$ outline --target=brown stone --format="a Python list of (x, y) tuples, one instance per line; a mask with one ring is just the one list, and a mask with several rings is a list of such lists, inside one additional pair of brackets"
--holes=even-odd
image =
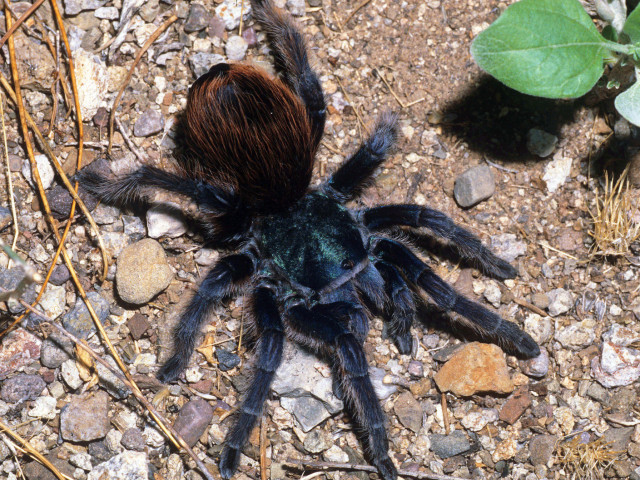
[(99, 439), (105, 437), (110, 427), (108, 412), (108, 394), (102, 390), (94, 393), (90, 393), (83, 396), (77, 396), (73, 397), (70, 403), (60, 412), (60, 421), (61, 435), (64, 440), (75, 442), (85, 442)]
[(139, 313), (137, 313), (127, 321), (127, 327), (128, 327), (132, 337), (136, 340), (140, 339), (150, 326), (150, 324), (145, 316)]
[(213, 417), (214, 408), (202, 398), (195, 398), (183, 406), (179, 413), (173, 426), (174, 428), (182, 437), (189, 446), (193, 447), (197, 442), (205, 431)]
[(531, 397), (526, 385), (517, 389), (507, 400), (503, 406), (499, 414), (500, 419), (510, 424), (514, 424), (531, 404)]
[(458, 396), (468, 396), (481, 392), (510, 393), (516, 388), (510, 378), (504, 355), (501, 349), (495, 345), (474, 342), (467, 345), (455, 354), (436, 374), (434, 379), (440, 390), (444, 392), (451, 392)]

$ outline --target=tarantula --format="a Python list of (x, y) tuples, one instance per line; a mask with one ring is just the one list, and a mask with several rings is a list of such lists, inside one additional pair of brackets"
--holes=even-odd
[(520, 328), (457, 293), (388, 229), (398, 226), (423, 228), (456, 247), (461, 256), (475, 263), (483, 272), (501, 279), (515, 277), (515, 269), (486, 249), (474, 235), (458, 226), (442, 212), (415, 205), (396, 204), (355, 211), (343, 205), (363, 191), (396, 139), (396, 118), (390, 114), (382, 114), (367, 140), (318, 188), (310, 188), (314, 159), (325, 125), (326, 103), (318, 77), (309, 64), (305, 42), (291, 19), (266, 0), (251, 0), (254, 15), (266, 33), (280, 77), (274, 79), (258, 68), (244, 64), (217, 64), (197, 80), (189, 91), (184, 130), (186, 153), (180, 161), (180, 174), (146, 166), (115, 181), (87, 173), (80, 177), (85, 187), (105, 202), (122, 205), (149, 202), (148, 189), (158, 189), (183, 195), (198, 206), (206, 243), (230, 251), (210, 270), (186, 308), (175, 331), (175, 352), (157, 373), (162, 382), (174, 381), (188, 365), (200, 328), (215, 307), (231, 296), (247, 293), (250, 298), (250, 314), (256, 334), (256, 370), (236, 418), (226, 438), (219, 465), (222, 478), (230, 479), (238, 467), (241, 451), (261, 412), (283, 353), (285, 338), (302, 345), (330, 359), (344, 403), (361, 429), (366, 452), (385, 480), (396, 479), (396, 469), (389, 456), (384, 416), (371, 384), (363, 344), (368, 331), (371, 312), (379, 314), (386, 322), (388, 333), (402, 354), (410, 354), (412, 343), (410, 328), (416, 315), (416, 291), (423, 290), (440, 308), (458, 313), (487, 337), (521, 357), (534, 357), (540, 353), (536, 342)]

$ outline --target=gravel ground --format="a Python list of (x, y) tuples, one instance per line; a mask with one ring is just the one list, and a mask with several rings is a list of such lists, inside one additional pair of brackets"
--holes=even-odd
[[(637, 155), (640, 133), (613, 115), (609, 105), (590, 106), (589, 99), (572, 102), (533, 99), (505, 89), (481, 73), (468, 53), (471, 40), (507, 7), (503, 2), (420, 0), (367, 2), (350, 17), (361, 1), (274, 0), (293, 14), (307, 37), (328, 100), (329, 114), (313, 182), (326, 178), (360, 142), (377, 115), (388, 109), (399, 113), (400, 143), (356, 206), (411, 202), (439, 209), (473, 232), (519, 270), (517, 279), (495, 281), (443, 255), (425, 257), (435, 271), (462, 292), (524, 328), (541, 346), (542, 356), (523, 362), (480, 340), (456, 321), (452, 329), (441, 314), (425, 304), (414, 331), (412, 355), (400, 355), (375, 318), (365, 346), (375, 387), (387, 416), (391, 457), (408, 476), (426, 472), (463, 478), (640, 478), (640, 411), (638, 407), (640, 368), (640, 245), (636, 242), (625, 257), (592, 259), (591, 215), (602, 168), (618, 169), (622, 158)], [(89, 225), (80, 217), (73, 223), (66, 245), (80, 281), (108, 335), (156, 408), (167, 417), (217, 478), (216, 463), (232, 412), (247, 385), (252, 355), (243, 338), (243, 299), (236, 299), (218, 310), (181, 383), (166, 387), (154, 381), (154, 373), (170, 352), (170, 331), (182, 306), (219, 253), (201, 248), (183, 219), (154, 208), (146, 212), (125, 212), (87, 199), (106, 245), (110, 261), (107, 280), (100, 284), (101, 256)], [(125, 173), (144, 163), (172, 168), (177, 117), (184, 108), (189, 85), (212, 64), (227, 59), (248, 61), (273, 71), (263, 37), (247, 11), (240, 27), (241, 0), (147, 2), (128, 19), (129, 1), (68, 0), (62, 5), (79, 81), (87, 147), (83, 161), (90, 168)], [(50, 328), (16, 329), (0, 343), (0, 419), (73, 479), (126, 478), (200, 479), (192, 459), (173, 450), (128, 389), (102, 365), (90, 370), (71, 342)], [(365, 463), (352, 423), (333, 392), (329, 368), (314, 357), (289, 345), (263, 417), (269, 478), (298, 478), (302, 474), (287, 459), (332, 463)], [(60, 90), (54, 130), (47, 131), (54, 106), (51, 92), (57, 64), (40, 38), (38, 22), (29, 23), (31, 35), (18, 31), (16, 41), (26, 104), (68, 174), (75, 172), (77, 138)], [(5, 121), (20, 231), (16, 251), (40, 272), (46, 272), (56, 248), (33, 187), (15, 111), (7, 109)], [(106, 358), (105, 349), (64, 265), (58, 264), (40, 303), (41, 310)], [(108, 111), (141, 45), (172, 12), (179, 18), (143, 56), (123, 96), (117, 115), (124, 133), (115, 133), (112, 159), (105, 160)], [(6, 441), (0, 441), (0, 478), (46, 479), (55, 477)], [(64, 219), (70, 203), (45, 157), (39, 157), (40, 172), (55, 218)], [(254, 430), (235, 479), (259, 478), (260, 430)], [(21, 275), (0, 252), (0, 288), (14, 288)], [(631, 214), (639, 222), (640, 161), (632, 169)], [(0, 228), (10, 224), (5, 168), (1, 168)], [(7, 324), (22, 310), (19, 303), (0, 303), (0, 325)], [(370, 473), (337, 469), (321, 474), (333, 479), (366, 478)], [(42, 23), (55, 26), (46, 1), (38, 11)], [(0, 231), (1, 241), (11, 244), (12, 226)], [(37, 290), (31, 285), (22, 298), (33, 302)], [(5, 54), (0, 70), (10, 78)], [(14, 3), (18, 15), (29, 5)]]

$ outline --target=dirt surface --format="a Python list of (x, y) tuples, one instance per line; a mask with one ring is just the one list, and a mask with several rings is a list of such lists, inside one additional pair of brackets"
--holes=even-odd
[[(366, 347), (369, 363), (383, 370), (395, 391), (381, 402), (388, 418), (390, 454), (401, 470), (468, 478), (567, 478), (583, 469), (595, 477), (640, 478), (640, 412), (637, 405), (640, 356), (640, 246), (636, 243), (625, 258), (590, 258), (594, 193), (600, 188), (603, 165), (618, 172), (627, 147), (638, 140), (637, 132), (616, 120), (607, 105), (587, 106), (587, 101), (553, 101), (526, 97), (505, 88), (481, 72), (469, 54), (471, 40), (507, 7), (505, 2), (419, 0), (389, 1), (308, 0), (302, 13), (297, 2), (288, 2), (306, 36), (327, 97), (329, 113), (313, 183), (328, 177), (346, 156), (355, 151), (380, 113), (389, 110), (399, 113), (399, 145), (376, 176), (376, 183), (351, 206), (369, 207), (386, 203), (416, 203), (443, 211), (489, 245), (507, 241), (512, 249), (522, 245), (513, 262), (519, 277), (503, 283), (484, 276), (447, 255), (424, 254), (432, 268), (461, 292), (531, 332), (549, 358), (545, 377), (536, 376), (532, 364), (506, 356), (511, 393), (476, 393), (466, 397), (443, 392), (431, 378), (458, 351), (450, 347), (479, 338), (463, 328), (448, 326), (441, 313), (425, 309), (413, 330), (414, 354), (402, 357), (384, 333), (381, 320), (374, 319)], [(203, 2), (206, 28), (184, 32), (194, 6), (190, 2), (150, 3), (133, 18), (137, 25), (117, 51), (100, 50), (92, 67), (107, 73), (94, 106), (87, 100), (85, 165), (103, 156), (107, 131), (104, 108), (110, 106), (141, 44), (173, 11), (180, 17), (137, 66), (118, 110), (118, 118), (145, 163), (172, 168), (175, 120), (184, 107), (189, 86), (195, 79), (192, 57), (197, 52), (225, 55), (227, 42), (240, 28), (224, 29), (214, 12), (223, 2)], [(111, 393), (104, 411), (110, 422), (97, 437), (76, 442), (60, 436), (60, 410), (88, 392), (107, 389), (90, 374), (74, 380), (75, 361), (43, 362), (40, 340), (6, 337), (0, 351), (6, 353), (12, 341), (38, 344), (38, 355), (0, 373), (0, 418), (76, 479), (92, 478), (91, 469), (125, 452), (139, 452), (158, 478), (201, 478), (191, 458), (177, 455), (151, 425), (147, 414), (132, 397)], [(104, 321), (108, 334), (135, 374), (150, 379), (170, 350), (169, 325), (218, 253), (199, 250), (198, 237), (191, 234), (158, 237), (174, 275), (167, 289), (139, 308), (122, 301), (114, 285), (117, 254), (146, 235), (144, 211), (138, 218), (101, 206), (101, 231), (106, 235), (110, 264), (108, 280), (100, 285), (101, 258), (89, 225), (79, 217), (72, 226), (67, 244), (83, 288), (97, 293), (105, 309)], [(241, 367), (251, 364), (251, 352), (243, 341), (243, 300), (239, 299), (216, 311), (217, 319), (206, 329), (205, 348), (194, 356), (186, 379), (166, 390), (156, 384), (144, 393), (171, 422), (188, 401), (200, 397), (214, 407), (212, 417), (193, 448), (217, 477), (217, 461), (230, 413), (240, 400), (248, 375)], [(273, 394), (266, 404), (264, 418), (268, 478), (300, 478), (301, 470), (286, 465), (289, 458), (338, 463), (366, 463), (349, 417), (341, 410), (305, 432), (290, 401)], [(49, 267), (56, 244), (44, 221), (38, 197), (20, 172), (28, 163), (14, 110), (5, 115), (20, 230), (16, 251), (43, 273)], [(51, 79), (31, 64), (55, 66), (47, 49), (33, 37), (21, 35), (32, 56), (22, 63), (27, 105), (42, 130), (46, 130), (52, 112)], [(107, 15), (84, 1), (85, 11), (70, 16), (70, 1), (64, 19), (85, 50), (96, 50), (115, 36), (117, 20), (95, 18)], [(477, 165), (489, 165), (495, 181), (495, 194), (469, 209), (460, 208), (453, 197), (455, 178)], [(67, 174), (74, 172), (76, 131), (61, 100), (54, 130), (48, 137)], [(26, 467), (26, 478), (48, 478), (27, 456), (10, 453), (0, 440), (0, 464), (7, 478), (21, 478), (17, 464)], [(250, 45), (244, 60), (271, 69), (262, 33), (249, 15), (241, 26)], [(60, 291), (49, 290), (48, 314), (66, 316), (80, 300), (71, 280), (65, 280)], [(534, 156), (527, 147), (527, 135), (533, 127), (558, 137), (557, 144), (547, 159)], [(235, 479), (259, 478), (259, 432), (256, 428)], [(122, 174), (140, 164), (119, 132), (115, 134), (112, 170)], [(42, 378), (46, 384), (31, 396), (11, 396), (10, 378), (27, 374)], [(550, 163), (566, 161), (571, 170), (554, 192), (543, 178)], [(136, 129), (149, 109), (161, 116), (142, 123), (160, 125), (150, 136), (137, 136)], [(367, 473), (335, 468), (324, 475), (333, 479), (367, 478)], [(616, 387), (601, 369), (627, 368), (628, 378)], [(49, 417), (32, 413), (42, 398), (55, 398)], [(600, 361), (607, 343), (620, 361), (602, 368)], [(561, 461), (578, 451), (586, 451), (594, 463)], [(460, 450), (443, 454), (441, 435), (446, 435)], [(0, 206), (9, 207), (3, 167)], [(221, 372), (216, 365), (239, 358), (241, 364)], [(88, 333), (90, 346), (105, 353), (98, 336)], [(7, 245), (13, 241), (12, 227), (5, 227), (0, 237)], [(45, 4), (40, 11), (43, 23), (54, 26)], [(559, 307), (558, 288), (568, 297), (566, 308)], [(0, 269), (6, 269), (9, 259), (0, 253)], [(141, 445), (123, 440), (141, 434)], [(121, 14), (121, 1), (106, 3)], [(0, 311), (5, 324), (17, 317)], [(5, 55), (1, 71), (10, 78)], [(313, 368), (326, 375), (326, 368), (312, 362)], [(233, 356), (220, 358), (221, 345)]]

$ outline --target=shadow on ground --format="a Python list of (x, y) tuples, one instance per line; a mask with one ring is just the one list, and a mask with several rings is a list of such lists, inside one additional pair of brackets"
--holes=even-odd
[(442, 127), (446, 132), (464, 140), (468, 144), (469, 148), (493, 159), (513, 161), (531, 160), (533, 156), (526, 150), (526, 133), (532, 128), (537, 128), (558, 136), (563, 125), (574, 121), (576, 111), (583, 106), (581, 99), (573, 100), (554, 100), (530, 96), (518, 92), (504, 85), (488, 75), (483, 75), (477, 84), (471, 87), (457, 100), (445, 107), (441, 112), (443, 120)]

